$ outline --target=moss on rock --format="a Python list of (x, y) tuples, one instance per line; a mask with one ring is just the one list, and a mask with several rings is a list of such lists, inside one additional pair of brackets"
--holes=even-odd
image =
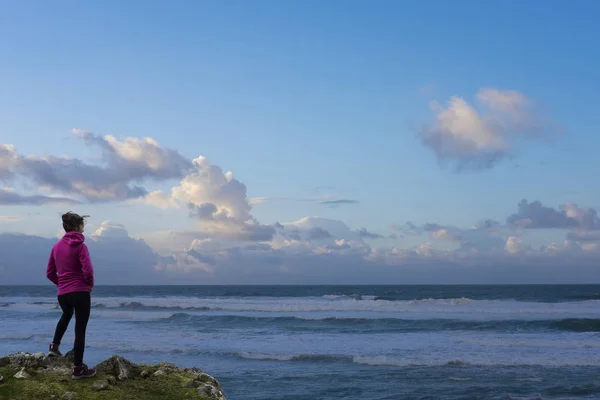
[[(221, 387), (217, 380), (199, 369), (182, 369), (173, 364), (163, 363), (156, 365), (137, 365), (119, 356), (114, 356), (98, 365), (98, 375), (90, 379), (71, 380), (70, 362), (63, 358), (48, 358), (25, 353), (0, 358), (0, 376), (4, 377), (0, 387), (0, 400), (23, 400), (27, 399), (46, 400), (68, 398), (79, 400), (136, 400), (141, 399), (180, 400), (225, 400)], [(15, 374), (24, 369), (31, 377), (23, 379), (14, 378)], [(145, 370), (149, 374), (140, 374)]]

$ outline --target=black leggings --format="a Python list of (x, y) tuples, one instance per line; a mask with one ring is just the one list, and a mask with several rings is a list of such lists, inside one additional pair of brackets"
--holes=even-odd
[(59, 345), (67, 329), (74, 312), (76, 317), (74, 351), (74, 363), (77, 367), (82, 364), (85, 345), (86, 330), (90, 314), (91, 304), (91, 297), (89, 292), (74, 292), (58, 296), (58, 301), (63, 313), (57, 325), (53, 342), (55, 345)]

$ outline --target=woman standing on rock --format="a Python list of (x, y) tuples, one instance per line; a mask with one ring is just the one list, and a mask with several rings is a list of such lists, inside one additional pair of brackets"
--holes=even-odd
[(68, 212), (62, 215), (63, 227), (66, 233), (54, 246), (51, 251), (46, 272), (47, 278), (58, 286), (58, 301), (63, 313), (57, 325), (53, 341), (50, 345), (48, 356), (62, 356), (59, 350), (59, 346), (74, 313), (76, 318), (74, 350), (74, 362), (72, 378), (77, 379), (92, 377), (96, 373), (93, 368), (89, 368), (83, 362), (85, 343), (86, 330), (90, 314), (91, 304), (91, 298), (90, 294), (94, 285), (94, 273), (88, 249), (84, 241), (84, 217), (72, 212)]

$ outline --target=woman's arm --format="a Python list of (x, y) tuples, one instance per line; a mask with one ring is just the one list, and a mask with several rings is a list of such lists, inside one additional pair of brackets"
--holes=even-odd
[(85, 280), (92, 286), (94, 286), (94, 272), (88, 248), (87, 248), (86, 244), (81, 244), (79, 258), (81, 263), (83, 275)]
[(49, 259), (48, 261), (46, 275), (48, 279), (56, 285), (58, 285), (58, 279), (56, 266), (54, 257), (53, 252), (53, 248), (50, 253)]

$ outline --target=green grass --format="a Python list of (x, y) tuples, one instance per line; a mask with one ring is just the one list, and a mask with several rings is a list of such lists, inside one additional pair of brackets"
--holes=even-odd
[[(93, 378), (78, 380), (72, 380), (69, 375), (49, 375), (28, 371), (33, 377), (29, 379), (18, 379), (12, 378), (16, 371), (7, 367), (1, 367), (0, 376), (4, 376), (4, 382), (0, 387), (0, 400), (46, 400), (55, 399), (60, 400), (65, 392), (76, 392), (75, 400), (138, 400), (142, 399), (153, 400), (182, 400), (186, 399), (205, 400), (206, 397), (201, 396), (195, 388), (184, 387), (192, 379), (186, 372), (175, 372), (159, 377), (152, 376), (145, 378), (138, 377), (118, 382), (107, 390), (98, 392), (91, 391), (94, 382), (107, 379), (108, 375), (100, 374)], [(147, 370), (152, 373), (158, 368), (149, 366)]]

